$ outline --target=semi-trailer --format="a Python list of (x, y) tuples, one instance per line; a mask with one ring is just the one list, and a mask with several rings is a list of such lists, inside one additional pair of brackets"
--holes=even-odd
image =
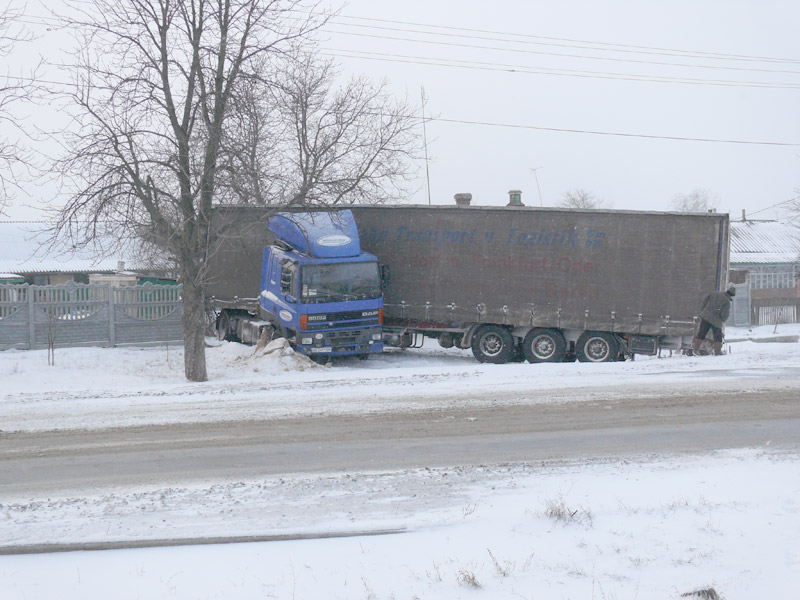
[(701, 299), (707, 292), (727, 287), (729, 220), (727, 214), (564, 209), (517, 206), (394, 206), (352, 206), (363, 248), (378, 258), (382, 266), (384, 303), (384, 343), (407, 348), (427, 338), (436, 338), (443, 347), (470, 348), (480, 362), (502, 363), (523, 357), (532, 363), (574, 360), (603, 363), (637, 354), (656, 355), (660, 349), (689, 349), (694, 335)]

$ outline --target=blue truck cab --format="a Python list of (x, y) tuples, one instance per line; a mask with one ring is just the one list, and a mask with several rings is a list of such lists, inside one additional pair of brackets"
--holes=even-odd
[(260, 318), (271, 323), (279, 336), (286, 337), (299, 352), (313, 356), (340, 356), (357, 355), (365, 359), (370, 353), (382, 352), (383, 296), (378, 262), (375, 256), (361, 250), (359, 236), (351, 210), (324, 212), (280, 213), (270, 218), (268, 228), (274, 235), (274, 242), (263, 251), (259, 308)]

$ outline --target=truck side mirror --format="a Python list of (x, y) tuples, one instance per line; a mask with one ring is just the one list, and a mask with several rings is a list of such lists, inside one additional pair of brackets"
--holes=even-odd
[(281, 293), (287, 296), (293, 292), (295, 287), (295, 277), (297, 270), (297, 265), (290, 261), (282, 262), (283, 267), (281, 271), (280, 283), (281, 285)]
[(390, 276), (390, 270), (389, 266), (385, 264), (380, 264), (380, 276), (381, 282), (384, 287), (389, 284)]

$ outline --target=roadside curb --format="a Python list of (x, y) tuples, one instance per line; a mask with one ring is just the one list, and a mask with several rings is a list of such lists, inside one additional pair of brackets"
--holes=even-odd
[(400, 534), (407, 532), (406, 528), (358, 531), (328, 532), (322, 532), (298, 534), (264, 535), (153, 539), (149, 540), (126, 540), (91, 542), (50, 543), (30, 544), (6, 546), (0, 546), (0, 556), (56, 553), (86, 551), (98, 551), (132, 549), (223, 544), (294, 541), (347, 538), (352, 537), (365, 537)]
[(784, 336), (779, 336), (764, 338), (756, 338), (750, 337), (726, 339), (725, 343), (732, 343), (748, 341), (756, 343), (797, 343), (800, 339), (800, 335), (786, 335)]

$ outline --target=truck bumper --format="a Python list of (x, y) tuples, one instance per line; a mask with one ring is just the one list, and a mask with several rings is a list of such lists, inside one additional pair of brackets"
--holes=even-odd
[(296, 348), (301, 353), (313, 356), (344, 356), (383, 352), (382, 332), (380, 326), (366, 329), (327, 330), (323, 331), (298, 332)]

